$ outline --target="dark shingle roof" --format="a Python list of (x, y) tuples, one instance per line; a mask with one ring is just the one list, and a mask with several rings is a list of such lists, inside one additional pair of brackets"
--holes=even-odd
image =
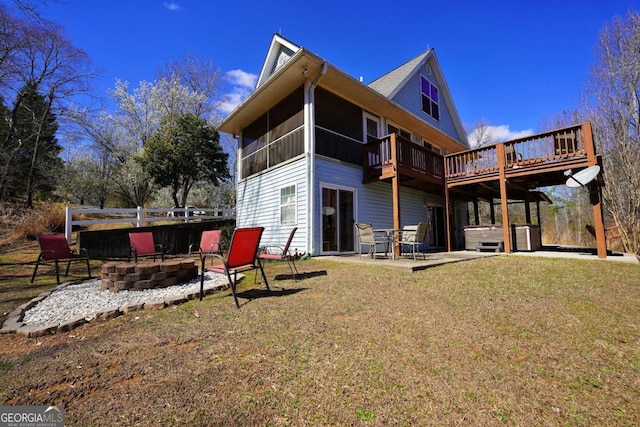
[(426, 51), (377, 79), (370, 83), (368, 86), (386, 97), (390, 97), (393, 93), (413, 72), (424, 60), (430, 51)]

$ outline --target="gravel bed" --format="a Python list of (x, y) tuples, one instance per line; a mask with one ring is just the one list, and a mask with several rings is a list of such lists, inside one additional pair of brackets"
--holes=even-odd
[[(137, 304), (162, 301), (175, 297), (196, 292), (200, 290), (200, 277), (178, 285), (163, 288), (152, 289), (137, 291), (127, 291), (113, 292), (100, 290), (101, 283), (100, 279), (88, 281), (75, 285), (70, 285), (56, 289), (42, 301), (25, 312), (22, 322), (26, 325), (44, 325), (57, 323), (62, 324), (72, 319), (83, 317), (88, 321), (94, 319), (97, 313), (105, 310)], [(211, 273), (205, 274), (204, 289), (212, 289), (228, 283), (226, 277), (220, 274)]]

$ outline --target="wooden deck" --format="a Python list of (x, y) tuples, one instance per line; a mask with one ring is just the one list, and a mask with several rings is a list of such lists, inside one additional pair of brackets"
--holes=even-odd
[[(477, 199), (493, 200), (500, 199), (504, 236), (505, 252), (511, 252), (509, 233), (509, 200), (539, 201), (545, 197), (538, 188), (565, 184), (567, 177), (566, 172), (575, 171), (600, 163), (596, 153), (590, 123), (583, 123), (510, 141), (446, 156), (445, 160), (446, 204), (448, 218), (450, 201), (454, 199), (459, 200), (472, 201), (477, 206)], [(588, 185), (593, 211), (598, 257), (606, 258), (606, 247), (601, 200), (602, 177), (600, 176)]]
[[(446, 156), (446, 181), (448, 188), (452, 188), (485, 182), (497, 181), (501, 175), (513, 185), (527, 191), (536, 188), (563, 184), (566, 180), (565, 171), (572, 168), (580, 169), (597, 163), (589, 123), (582, 124), (538, 134), (523, 138)], [(486, 186), (478, 186), (481, 190), (480, 194), (490, 198), (500, 194), (497, 184), (492, 186), (493, 191)]]
[(364, 162), (363, 166), (364, 172), (363, 183), (390, 180), (397, 176), (401, 186), (441, 192), (444, 190), (444, 157), (437, 153), (417, 144), (412, 141), (395, 134), (392, 134), (368, 143), (364, 147)]
[[(508, 230), (508, 200), (538, 201), (546, 199), (538, 188), (564, 184), (567, 178), (566, 172), (570, 169), (574, 172), (600, 163), (595, 150), (590, 123), (583, 123), (489, 146), (443, 156), (396, 134), (392, 134), (364, 145), (363, 168), (363, 183), (382, 181), (389, 182), (392, 187), (394, 227), (400, 229), (400, 187), (409, 187), (432, 193), (444, 194), (445, 198), (448, 243), (447, 247), (451, 250), (450, 209), (451, 201), (455, 199), (477, 203), (478, 199), (492, 200), (500, 198), (505, 230)], [(590, 187), (599, 257), (606, 257), (606, 249), (601, 201), (601, 189), (602, 181), (599, 176)], [(505, 235), (505, 252), (510, 253), (509, 236)]]
[(401, 186), (411, 187), (429, 191), (439, 188), (439, 192), (444, 191), (445, 182), (449, 189), (485, 182), (484, 186), (479, 186), (480, 192), (474, 191), (474, 195), (486, 196), (486, 198), (499, 197), (499, 189), (496, 185), (490, 191), (491, 181), (497, 181), (501, 173), (513, 184), (527, 190), (548, 186), (562, 184), (566, 180), (565, 171), (572, 168), (579, 169), (595, 164), (597, 160), (593, 144), (590, 125), (585, 123), (485, 147), (452, 154), (445, 157), (396, 134), (392, 134), (368, 143), (364, 147), (363, 182), (389, 181), (396, 176)]

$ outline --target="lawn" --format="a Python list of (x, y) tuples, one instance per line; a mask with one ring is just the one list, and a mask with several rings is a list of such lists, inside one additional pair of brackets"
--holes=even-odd
[[(93, 322), (67, 333), (33, 339), (17, 335), (0, 335), (0, 402), (5, 405), (66, 404), (66, 426), (194, 425), (315, 425), (618, 426), (640, 425), (640, 266), (602, 261), (575, 261), (512, 256), (500, 256), (435, 267), (415, 273), (388, 267), (339, 263), (318, 259), (299, 262), (300, 270), (309, 273), (304, 280), (272, 280), (272, 293), (264, 292), (250, 280), (240, 288), (246, 304), (237, 310), (228, 291), (160, 311), (137, 312), (106, 322)], [(267, 266), (268, 277), (289, 272), (284, 263)], [(0, 303), (7, 307), (5, 287), (12, 287), (4, 281), (0, 283)]]

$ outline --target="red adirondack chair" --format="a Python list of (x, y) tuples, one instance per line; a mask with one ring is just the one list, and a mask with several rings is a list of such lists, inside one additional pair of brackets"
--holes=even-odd
[[(230, 244), (226, 259), (222, 256), (218, 254), (203, 254), (201, 264), (201, 275), (200, 300), (202, 300), (204, 291), (204, 275), (205, 271), (217, 272), (226, 274), (234, 299), (236, 306), (240, 307), (236, 292), (237, 272), (255, 269), (260, 269), (267, 290), (270, 290), (262, 265), (258, 257), (259, 242), (265, 227), (253, 227), (251, 228), (239, 228), (234, 231)], [(223, 263), (205, 267), (206, 257), (214, 257), (219, 259)]]
[(164, 249), (162, 244), (155, 244), (152, 232), (136, 232), (132, 233), (129, 233), (130, 245), (130, 251), (128, 259), (129, 262), (133, 254), (135, 264), (139, 256), (153, 256), (153, 260), (155, 263), (156, 256), (160, 256), (162, 261), (164, 261)]
[(40, 248), (40, 252), (31, 279), (31, 283), (33, 283), (39, 266), (46, 263), (53, 262), (55, 266), (56, 277), (56, 281), (58, 285), (60, 284), (59, 273), (59, 262), (67, 262), (65, 277), (68, 276), (69, 268), (72, 261), (82, 261), (86, 262), (88, 277), (91, 278), (91, 273), (88, 253), (84, 248), (80, 248), (78, 253), (74, 253), (69, 246), (65, 236), (61, 234), (56, 235), (50, 234), (42, 234), (36, 236)]

